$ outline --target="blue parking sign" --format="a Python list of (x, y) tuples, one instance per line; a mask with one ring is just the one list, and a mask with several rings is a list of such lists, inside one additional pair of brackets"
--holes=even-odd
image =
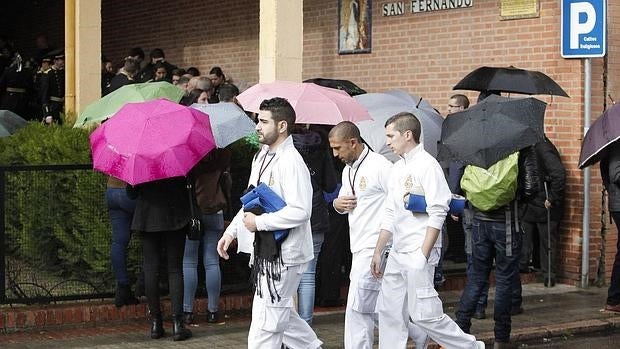
[(561, 5), (561, 57), (568, 58), (603, 57), (606, 53), (606, 0), (562, 0)]

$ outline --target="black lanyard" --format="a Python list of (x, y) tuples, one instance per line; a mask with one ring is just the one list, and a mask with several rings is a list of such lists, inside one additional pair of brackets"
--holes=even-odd
[(352, 165), (349, 169), (348, 175), (349, 181), (350, 186), (352, 191), (352, 194), (355, 195), (355, 191), (354, 186), (357, 175), (362, 164), (370, 152), (370, 150), (367, 151), (367, 152), (361, 160), (358, 165), (358, 166), (355, 171), (353, 177), (353, 179), (351, 179), (351, 175)]
[(266, 159), (269, 154), (268, 150), (263, 158), (260, 169), (259, 168), (259, 173), (257, 181), (257, 186), (262, 182), (260, 181), (263, 174), (269, 166), (275, 157), (276, 153), (271, 154), (271, 157), (269, 161), (265, 164)]

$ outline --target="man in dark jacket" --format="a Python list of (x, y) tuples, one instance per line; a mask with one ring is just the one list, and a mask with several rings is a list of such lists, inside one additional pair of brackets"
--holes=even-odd
[(59, 115), (64, 112), (65, 78), (65, 72), (64, 68), (65, 64), (64, 50), (58, 50), (54, 52), (50, 52), (50, 54), (53, 58), (53, 66), (48, 72), (42, 76), (41, 83), (41, 103), (45, 117), (44, 121), (49, 124), (54, 121), (59, 123), (63, 122)]
[[(534, 237), (538, 234), (540, 263), (545, 280), (544, 285), (551, 287), (555, 285), (555, 277), (553, 271), (549, 274), (548, 260), (554, 261), (557, 240), (558, 224), (562, 217), (566, 175), (565, 170), (558, 151), (548, 138), (533, 146), (533, 164), (537, 173), (533, 190), (529, 197), (522, 197), (521, 215), (522, 228), (525, 233), (520, 263), (520, 271), (527, 269), (534, 249), (533, 244)], [(549, 209), (549, 218), (546, 214)], [(549, 251), (552, 255), (549, 260)]]
[[(617, 228), (620, 221), (620, 142), (616, 141), (609, 146), (607, 152), (603, 157), (600, 164), (601, 176), (608, 193), (608, 204), (610, 213)], [(620, 237), (617, 241), (617, 249), (611, 275), (611, 279), (605, 309), (611, 311), (620, 312)]]
[(131, 58), (126, 58), (123, 68), (121, 68), (120, 72), (111, 79), (109, 85), (105, 88), (103, 96), (104, 96), (126, 85), (132, 84), (136, 82), (134, 79), (135, 74), (138, 72), (139, 67), (139, 63), (135, 59)]
[(318, 132), (309, 130), (299, 125), (292, 135), (294, 145), (306, 163), (310, 173), (313, 192), (312, 204), (311, 225), (314, 253), (314, 258), (302, 276), (298, 290), (298, 312), (301, 318), (311, 325), (315, 300), (315, 277), (317, 261), (324, 239), (325, 233), (329, 231), (329, 216), (327, 204), (324, 199), (323, 192), (333, 192), (337, 185), (337, 178), (333, 163), (327, 145), (326, 137), (322, 137)]

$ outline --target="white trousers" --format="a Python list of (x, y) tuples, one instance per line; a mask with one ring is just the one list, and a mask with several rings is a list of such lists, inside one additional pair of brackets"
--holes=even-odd
[(399, 253), (393, 250), (390, 254), (384, 274), (381, 289), (382, 295), (378, 301), (377, 308), (379, 315), (379, 349), (406, 349), (408, 333), (407, 323), (410, 319), (436, 342), (444, 348), (457, 349), (473, 349), (477, 347), (474, 336), (464, 333), (452, 319), (443, 312), (443, 306), (434, 287), (433, 280), (434, 270), (439, 254), (438, 249), (433, 249), (432, 255), (423, 269), (413, 270), (411, 260), (414, 252), (406, 253)]
[[(364, 249), (353, 254), (350, 276), (350, 284), (347, 299), (347, 304), (345, 314), (345, 328), (344, 335), (345, 349), (372, 349), (374, 341), (374, 329), (378, 324), (378, 316), (376, 312), (377, 299), (381, 296), (380, 291), (381, 285), (381, 281), (373, 277), (370, 271), (370, 266), (374, 249)], [(408, 321), (408, 336), (413, 339), (416, 344), (416, 348), (421, 349), (425, 349), (429, 338), (424, 331), (412, 323)]]
[(296, 293), (303, 273), (307, 267), (307, 262), (301, 265), (289, 266), (282, 269), (280, 281), (274, 281), (275, 287), (281, 297), (280, 301), (271, 302), (270, 295), (265, 277), (261, 276), (260, 284), (263, 297), (259, 297), (257, 292), (254, 296), (252, 310), (252, 319), (248, 335), (248, 349), (281, 349), (282, 343), (291, 349), (313, 349), (320, 348), (323, 343), (318, 338), (312, 329), (298, 314), (294, 308), (293, 297)]

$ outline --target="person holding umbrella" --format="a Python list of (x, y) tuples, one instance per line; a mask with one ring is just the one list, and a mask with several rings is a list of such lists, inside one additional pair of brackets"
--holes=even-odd
[[(525, 234), (523, 242), (523, 246), (520, 263), (520, 270), (527, 269), (533, 250), (533, 237), (538, 234), (540, 253), (540, 265), (545, 278), (544, 285), (550, 287), (555, 286), (555, 275), (552, 269), (552, 263), (554, 259), (557, 240), (558, 225), (563, 213), (564, 190), (566, 177), (565, 169), (558, 151), (546, 136), (545, 140), (535, 144), (531, 150), (533, 154), (532, 164), (524, 164), (525, 168), (532, 165), (537, 171), (536, 175), (531, 178), (534, 182), (531, 190), (523, 191), (522, 195), (521, 218), (521, 226)], [(523, 173), (528, 174), (527, 169)]]
[[(219, 241), (217, 248), (219, 255), (225, 259), (229, 258), (227, 251), (233, 239), (238, 239), (238, 251), (251, 254), (255, 291), (253, 302), (251, 323), (248, 335), (248, 348), (280, 348), (282, 344), (294, 348), (319, 348), (322, 344), (310, 326), (298, 315), (293, 306), (293, 297), (299, 286), (301, 278), (314, 256), (310, 219), (312, 210), (312, 188), (310, 175), (307, 167), (298, 151), (294, 147), (291, 132), (296, 120), (296, 112), (285, 98), (275, 97), (262, 102), (259, 107), (258, 123), (256, 128), (262, 148), (255, 156), (252, 163), (249, 185), (256, 187), (266, 184), (277, 196), (285, 202), (285, 206), (277, 211), (258, 215), (240, 210), (228, 227)], [(253, 244), (256, 234), (266, 234), (259, 240), (266, 241), (270, 239), (266, 235), (281, 230), (288, 230), (288, 236), (280, 242), (267, 246), (276, 250), (262, 249), (262, 244)]]
[[(617, 228), (620, 221), (620, 142), (614, 141), (608, 148), (605, 154), (602, 156), (600, 166), (601, 176), (608, 193), (608, 204), (610, 213)], [(608, 289), (608, 295), (606, 303), (605, 310), (616, 312), (620, 312), (620, 239), (618, 239), (617, 250), (612, 269), (610, 285)]]

